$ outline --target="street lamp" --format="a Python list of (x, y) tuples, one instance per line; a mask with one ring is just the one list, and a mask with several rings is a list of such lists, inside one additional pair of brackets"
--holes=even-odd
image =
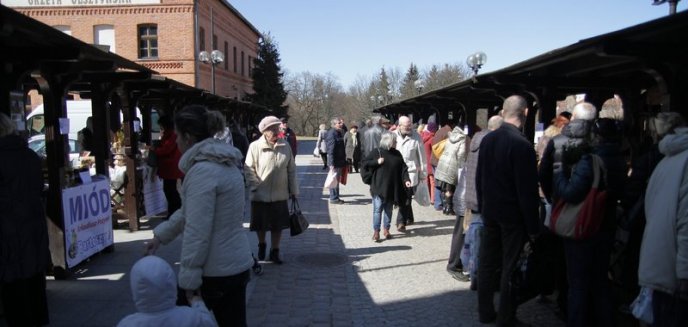
[(425, 86), (423, 80), (419, 79), (418, 79), (414, 81), (414, 86), (416, 89), (418, 94), (420, 94)]
[(466, 62), (468, 66), (473, 72), (473, 76), (477, 75), (479, 70), (486, 62), (487, 57), (485, 53), (480, 51), (479, 51), (472, 54), (467, 58)]
[(198, 56), (200, 61), (206, 64), (210, 64), (211, 66), (212, 83), (211, 85), (212, 93), (215, 94), (215, 66), (223, 62), (225, 58), (223, 52), (219, 50), (214, 50), (209, 53), (206, 51), (201, 51)]

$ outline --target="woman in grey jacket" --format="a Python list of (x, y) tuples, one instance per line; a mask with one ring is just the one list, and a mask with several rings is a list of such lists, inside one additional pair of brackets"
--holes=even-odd
[(178, 167), (186, 174), (181, 192), (182, 207), (173, 214), (168, 221), (162, 223), (154, 229), (154, 238), (147, 245), (148, 253), (153, 254), (160, 244), (167, 244), (183, 233), (183, 240), (178, 281), (180, 287), (186, 291), (186, 297), (190, 300), (199, 293), (215, 317), (220, 326), (246, 326), (245, 292), (250, 276), (249, 270), (253, 264), (249, 243), (242, 225), (244, 202), (244, 182), (239, 168), (242, 156), (239, 150), (213, 138), (216, 133), (224, 129), (224, 119), (219, 112), (207, 110), (204, 106), (190, 105), (177, 112), (174, 119), (178, 146), (182, 154)]
[[(442, 192), (442, 197), (443, 213), (446, 215), (456, 215), (453, 204), (453, 194), (457, 187), (458, 179), (458, 169), (465, 165), (467, 155), (466, 146), (466, 135), (461, 128), (457, 126), (449, 133), (447, 142), (444, 150), (439, 160), (435, 173), (435, 177), (438, 186)], [(459, 214), (463, 217), (463, 211)]]

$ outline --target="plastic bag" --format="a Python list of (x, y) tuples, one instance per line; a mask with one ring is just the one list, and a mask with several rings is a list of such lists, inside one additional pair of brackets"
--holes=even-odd
[(325, 188), (336, 188), (338, 184), (338, 180), (339, 178), (337, 173), (337, 169), (331, 168), (329, 171), (326, 179), (324, 185)]
[(631, 307), (633, 316), (638, 319), (648, 324), (653, 324), (654, 318), (653, 320), (652, 297), (653, 290), (646, 287), (642, 287), (640, 292), (637, 298), (632, 302)]
[(420, 205), (426, 207), (426, 206), (430, 206), (430, 196), (427, 184), (423, 179), (421, 182), (420, 180), (415, 191), (414, 200)]

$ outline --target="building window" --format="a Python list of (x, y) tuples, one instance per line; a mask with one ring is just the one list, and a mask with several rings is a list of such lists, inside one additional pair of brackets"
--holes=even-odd
[[(225, 41), (224, 44), (224, 52), (225, 56), (229, 56), (228, 49), (229, 51), (228, 42)], [(228, 60), (225, 60), (224, 63), (224, 68), (227, 72), (229, 69), (229, 67)]]
[(205, 43), (205, 32), (203, 28), (201, 26), (199, 29), (199, 47), (200, 51), (204, 51), (206, 50)]
[(66, 34), (71, 36), (72, 34), (70, 26), (66, 25), (55, 25), (57, 26), (52, 26), (56, 29)]
[(94, 25), (94, 44), (101, 45), (106, 45), (109, 47), (109, 51), (116, 54), (115, 43), (115, 31), (113, 25)]
[(233, 47), (233, 61), (234, 73), (236, 73), (238, 72), (237, 59), (237, 48), (235, 47)]
[(245, 52), (241, 51), (241, 75), (244, 76), (245, 76), (245, 58), (244, 53)]
[(217, 50), (218, 48), (218, 44), (217, 46), (218, 40), (217, 35), (213, 35), (212, 40), (212, 50)]
[(153, 24), (147, 24), (145, 25), (139, 25), (138, 28), (139, 52), (139, 59), (158, 59), (158, 44), (157, 25)]

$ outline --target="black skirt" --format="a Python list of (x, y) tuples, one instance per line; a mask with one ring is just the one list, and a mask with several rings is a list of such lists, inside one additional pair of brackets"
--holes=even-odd
[(251, 212), (250, 231), (267, 231), (289, 229), (289, 211), (287, 199), (282, 201), (270, 202), (251, 202)]

